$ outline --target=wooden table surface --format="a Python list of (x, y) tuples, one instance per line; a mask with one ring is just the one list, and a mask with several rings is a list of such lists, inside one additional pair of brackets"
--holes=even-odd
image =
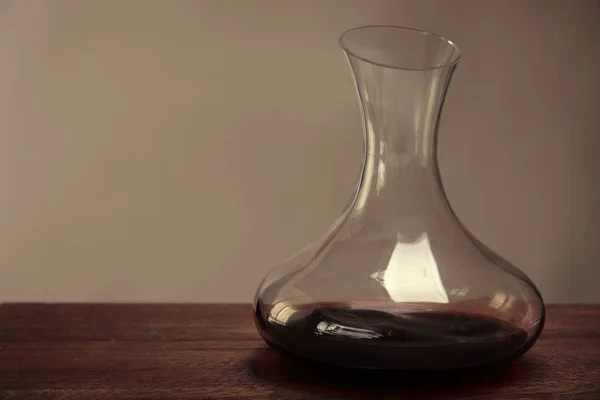
[(408, 398), (525, 399), (538, 398), (561, 399), (600, 399), (600, 306), (578, 305), (548, 307), (546, 327), (535, 347), (520, 360), (501, 370), (472, 372), (468, 374), (421, 374), (360, 372), (335, 370), (286, 358), (267, 347), (254, 330), (250, 305), (166, 305), (2, 304), (0, 308), (0, 399), (317, 399), (364, 399)]

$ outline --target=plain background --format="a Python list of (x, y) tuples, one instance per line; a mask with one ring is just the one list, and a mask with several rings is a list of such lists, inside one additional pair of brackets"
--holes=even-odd
[(440, 164), (449, 199), (466, 226), (480, 239), (529, 274), (550, 302), (600, 302), (600, 187), (597, 174), (600, 169), (600, 3), (596, 1), (415, 1), (234, 1), (226, 0), (204, 1), (11, 1), (0, 2), (0, 301), (250, 301), (257, 284), (270, 267), (321, 234), (339, 214), (354, 189), (362, 153), (361, 121), (349, 70), (336, 41), (343, 30), (364, 24), (400, 24), (443, 34), (459, 45), (464, 55), (451, 86), (440, 131)]

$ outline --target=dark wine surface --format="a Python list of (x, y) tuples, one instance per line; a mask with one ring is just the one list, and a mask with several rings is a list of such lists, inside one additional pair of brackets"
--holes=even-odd
[(528, 341), (525, 331), (509, 323), (482, 315), (440, 311), (423, 311), (394, 314), (377, 310), (345, 308), (340, 306), (323, 307), (315, 305), (312, 311), (291, 318), (284, 323), (264, 318), (257, 311), (256, 320), (262, 336), (272, 346), (301, 357), (333, 365), (362, 368), (418, 370), (443, 370), (473, 367), (512, 361), (527, 349)]

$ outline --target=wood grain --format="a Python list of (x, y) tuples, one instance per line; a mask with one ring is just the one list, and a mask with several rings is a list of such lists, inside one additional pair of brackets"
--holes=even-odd
[(600, 306), (583, 305), (549, 306), (546, 326), (537, 344), (520, 360), (501, 370), (486, 370), (455, 374), (432, 374), (380, 373), (340, 370), (309, 364), (280, 355), (266, 346), (253, 327), (250, 305), (218, 305), (4, 304), (0, 306), (0, 399), (316, 399), (460, 398), (465, 399), (600, 399)]

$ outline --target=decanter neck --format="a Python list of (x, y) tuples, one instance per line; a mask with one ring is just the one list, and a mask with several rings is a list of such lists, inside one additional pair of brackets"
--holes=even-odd
[(455, 65), (431, 70), (404, 70), (378, 66), (349, 56), (350, 65), (354, 74), (363, 114), (365, 127), (365, 144), (368, 157), (385, 164), (388, 168), (400, 167), (411, 162), (416, 162), (425, 167), (435, 166), (436, 158), (435, 154), (437, 126), (444, 99)]
[(401, 218), (403, 226), (412, 221), (410, 231), (420, 231), (422, 222), (416, 223), (431, 215), (431, 207), (448, 207), (439, 177), (436, 151), (437, 127), (447, 88), (456, 64), (445, 67), (420, 70), (397, 69), (378, 65), (347, 55), (355, 78), (363, 115), (365, 130), (365, 159), (360, 186), (354, 205), (354, 213), (366, 213), (381, 225), (398, 224), (394, 219)]

